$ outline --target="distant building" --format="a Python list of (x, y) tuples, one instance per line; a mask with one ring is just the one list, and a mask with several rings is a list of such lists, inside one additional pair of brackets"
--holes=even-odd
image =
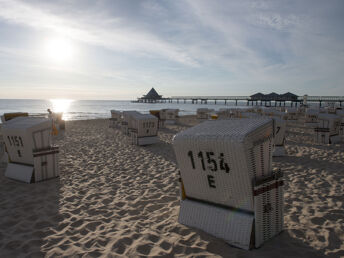
[(278, 94), (274, 92), (267, 94), (257, 93), (253, 95), (250, 96), (250, 100), (253, 101), (298, 101), (298, 96), (292, 93), (288, 92), (284, 94)]
[(298, 100), (298, 96), (292, 93), (288, 92), (287, 93), (280, 95), (282, 99), (282, 100), (289, 101), (296, 101)]
[(259, 100), (263, 100), (265, 96), (265, 95), (261, 93), (257, 93), (255, 94), (250, 96), (251, 100), (255, 100), (253, 101)]
[(282, 96), (274, 92), (271, 93), (264, 96), (268, 99), (266, 100), (280, 100), (281, 97)]
[(163, 98), (162, 99), (162, 95), (159, 95), (155, 89), (153, 87), (147, 94), (142, 96), (142, 97), (137, 99), (137, 102), (148, 103), (164, 102), (167, 99)]

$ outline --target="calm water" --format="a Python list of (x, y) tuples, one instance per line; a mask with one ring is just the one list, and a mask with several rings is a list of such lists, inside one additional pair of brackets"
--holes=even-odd
[[(109, 118), (111, 109), (123, 111), (130, 110), (136, 110), (143, 113), (148, 113), (150, 110), (168, 108), (176, 108), (180, 110), (180, 115), (195, 114), (198, 107), (199, 108), (209, 108), (217, 110), (223, 108), (233, 107), (235, 103), (228, 103), (224, 106), (224, 102), (218, 102), (217, 105), (212, 104), (170, 103), (144, 104), (146, 103), (132, 103), (131, 101), (105, 100), (79, 100), (75, 101), (61, 100), (48, 100), (0, 99), (0, 115), (11, 112), (27, 112), (34, 115), (39, 114), (47, 114), (47, 109), (58, 112), (64, 112), (64, 120), (78, 120), (102, 118)], [(243, 107), (247, 107), (245, 102), (239, 102), (238, 106)]]

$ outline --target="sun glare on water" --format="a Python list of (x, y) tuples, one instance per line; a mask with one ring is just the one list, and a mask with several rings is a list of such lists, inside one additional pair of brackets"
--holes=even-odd
[(59, 63), (64, 63), (71, 60), (73, 57), (74, 51), (72, 42), (67, 38), (66, 38), (60, 37), (62, 38), (51, 38), (47, 40), (46, 41), (44, 47), (44, 52), (46, 57), (52, 61)]
[(63, 117), (64, 121), (66, 117), (66, 114), (65, 114), (69, 109), (70, 106), (73, 101), (74, 100), (68, 99), (50, 99), (50, 101), (52, 104), (52, 111), (58, 113), (62, 112), (64, 113)]

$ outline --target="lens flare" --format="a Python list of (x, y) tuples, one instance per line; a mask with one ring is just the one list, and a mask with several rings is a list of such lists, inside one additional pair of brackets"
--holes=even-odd
[(63, 113), (63, 115), (62, 119), (67, 120), (66, 117), (67, 117), (66, 114), (68, 111), (71, 104), (74, 100), (68, 99), (50, 99), (50, 101), (52, 104), (52, 111), (56, 113)]

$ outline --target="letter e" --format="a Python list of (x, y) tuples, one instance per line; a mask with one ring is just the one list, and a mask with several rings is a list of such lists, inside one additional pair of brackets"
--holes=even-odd
[(215, 183), (214, 176), (210, 175), (207, 175), (209, 187), (216, 188)]

